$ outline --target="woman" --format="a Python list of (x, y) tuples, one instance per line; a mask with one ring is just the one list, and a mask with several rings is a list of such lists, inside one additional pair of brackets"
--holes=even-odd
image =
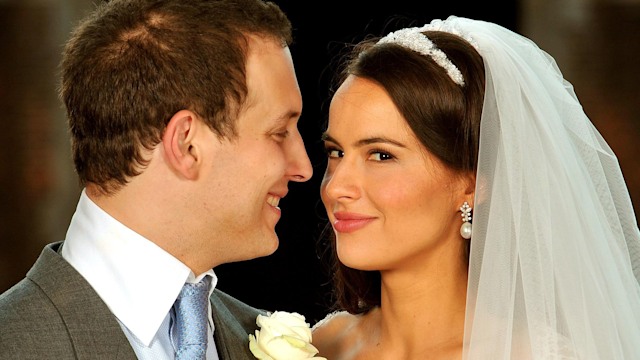
[(347, 62), (341, 84), (333, 97), (324, 141), (329, 160), (320, 193), (334, 230), (335, 290), (339, 310), (314, 326), (314, 342), (323, 357), (334, 359), (640, 359), (640, 234), (629, 196), (616, 157), (585, 115), (569, 83), (564, 80), (553, 59), (531, 41), (496, 24), (452, 16), (418, 28), (407, 28), (358, 45)]

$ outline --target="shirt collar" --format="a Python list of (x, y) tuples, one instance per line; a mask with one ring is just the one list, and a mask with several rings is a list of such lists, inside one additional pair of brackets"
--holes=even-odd
[(173, 304), (185, 282), (197, 282), (205, 276), (211, 276), (210, 294), (217, 284), (217, 277), (212, 269), (196, 277), (187, 266), (151, 241), (130, 229), (109, 215), (90, 200), (83, 190), (75, 213), (70, 224), (62, 251), (62, 255), (91, 285), (116, 317), (146, 346), (150, 344)]

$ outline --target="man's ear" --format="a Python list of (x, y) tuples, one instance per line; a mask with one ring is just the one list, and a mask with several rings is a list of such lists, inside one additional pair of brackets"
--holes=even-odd
[(202, 161), (200, 152), (201, 150), (194, 140), (199, 129), (203, 124), (197, 120), (196, 116), (193, 112), (186, 110), (182, 110), (174, 114), (169, 121), (162, 137), (162, 145), (166, 158), (167, 163), (175, 173), (189, 180), (195, 180), (198, 176), (199, 168)]

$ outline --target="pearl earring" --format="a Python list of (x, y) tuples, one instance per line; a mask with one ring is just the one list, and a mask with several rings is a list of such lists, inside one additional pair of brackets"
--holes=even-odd
[(472, 230), (472, 225), (471, 223), (472, 217), (471, 215), (472, 209), (466, 200), (460, 208), (463, 223), (460, 229), (460, 233), (463, 238), (467, 240), (471, 238)]

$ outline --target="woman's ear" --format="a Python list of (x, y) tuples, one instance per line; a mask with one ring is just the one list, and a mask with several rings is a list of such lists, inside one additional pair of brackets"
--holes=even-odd
[(193, 112), (186, 110), (182, 110), (174, 114), (169, 121), (162, 137), (162, 145), (168, 166), (176, 173), (186, 179), (193, 180), (197, 179), (201, 162), (199, 145), (194, 141), (199, 128), (204, 125), (199, 121)]
[(472, 171), (467, 174), (463, 175), (464, 193), (465, 199), (473, 209), (475, 200), (476, 180), (476, 175)]

